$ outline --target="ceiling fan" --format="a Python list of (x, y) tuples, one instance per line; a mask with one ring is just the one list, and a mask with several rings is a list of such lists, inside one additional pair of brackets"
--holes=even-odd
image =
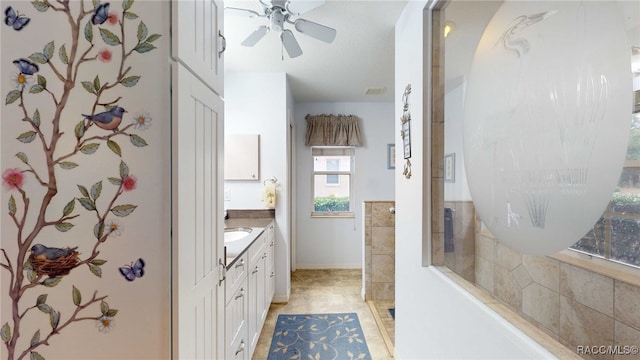
[(270, 31), (280, 32), (280, 39), (290, 58), (294, 58), (300, 56), (303, 52), (294, 36), (293, 31), (284, 28), (285, 23), (292, 24), (297, 31), (301, 33), (330, 44), (336, 38), (336, 30), (332, 28), (307, 20), (300, 18), (294, 20), (290, 19), (325, 4), (326, 0), (258, 0), (264, 9), (262, 14), (253, 10), (230, 7), (225, 7), (225, 14), (255, 18), (259, 17), (268, 19), (269, 24), (260, 26), (243, 41), (241, 45), (251, 47), (255, 45)]

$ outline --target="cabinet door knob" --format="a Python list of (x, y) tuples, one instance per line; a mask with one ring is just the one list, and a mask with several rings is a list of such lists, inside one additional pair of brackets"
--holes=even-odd
[(241, 288), (238, 295), (233, 299), (236, 300), (242, 298), (244, 295), (244, 290), (245, 289)]
[(235, 353), (236, 357), (240, 352), (244, 351), (245, 348), (245, 344), (243, 340), (242, 340), (237, 351)]
[(236, 268), (244, 266), (245, 261), (244, 258), (240, 260), (240, 262), (235, 265), (235, 269)]
[(225, 51), (226, 49), (226, 39), (219, 29), (219, 31), (218, 35), (221, 39), (221, 48), (218, 52), (218, 57), (220, 58)]
[(259, 272), (259, 268), (257, 265), (254, 270), (253, 272), (252, 270), (252, 274), (254, 274), (258, 272)]
[(270, 276), (272, 279), (275, 275), (273, 271), (270, 275)]

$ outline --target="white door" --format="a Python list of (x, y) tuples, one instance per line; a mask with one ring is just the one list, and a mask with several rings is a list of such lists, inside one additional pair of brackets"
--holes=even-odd
[(173, 357), (177, 359), (224, 359), (224, 281), (224, 267), (219, 265), (223, 260), (223, 242), (217, 240), (223, 237), (222, 181), (223, 163), (223, 101), (180, 63), (172, 63), (173, 84), (172, 149), (172, 224), (173, 337)]
[(222, 52), (226, 46), (222, 32), (223, 26), (224, 5), (222, 0), (181, 0), (172, 2), (172, 55), (175, 60), (181, 63), (189, 69), (219, 95), (223, 97), (223, 78), (224, 68)]

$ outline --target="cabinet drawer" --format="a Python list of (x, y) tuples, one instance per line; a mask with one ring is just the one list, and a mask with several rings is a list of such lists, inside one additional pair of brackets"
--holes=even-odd
[(227, 271), (226, 275), (225, 288), (225, 304), (229, 302), (233, 295), (239, 288), (242, 284), (242, 282), (246, 277), (248, 266), (247, 255), (246, 253), (236, 260), (236, 262)]
[(255, 241), (249, 248), (248, 252), (249, 260), (249, 268), (253, 268), (259, 260), (263, 257), (266, 238), (264, 231)]

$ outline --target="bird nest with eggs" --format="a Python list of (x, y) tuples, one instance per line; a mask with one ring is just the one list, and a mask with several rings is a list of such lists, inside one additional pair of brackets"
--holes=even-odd
[(71, 251), (68, 255), (59, 257), (54, 259), (40, 258), (41, 257), (30, 256), (30, 261), (33, 269), (38, 276), (47, 275), (50, 277), (56, 277), (66, 275), (75, 267), (76, 267), (79, 261), (77, 251)]

